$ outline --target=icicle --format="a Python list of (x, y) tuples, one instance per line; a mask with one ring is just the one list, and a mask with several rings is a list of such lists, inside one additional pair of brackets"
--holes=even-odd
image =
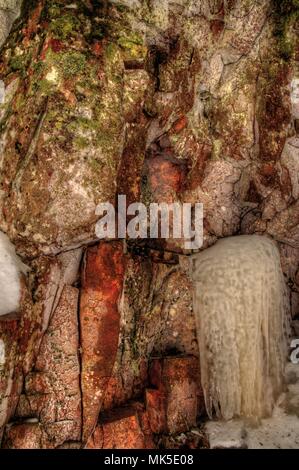
[(202, 380), (208, 414), (212, 417), (213, 412), (227, 420), (237, 416), (258, 418), (271, 414), (274, 403), (283, 386), (283, 375), (287, 354), (287, 311), (286, 288), (280, 262), (279, 252), (274, 242), (265, 237), (251, 235), (227, 238), (219, 241), (212, 247), (196, 255), (193, 260), (193, 277), (195, 286), (194, 299), (194, 308), (197, 324)]

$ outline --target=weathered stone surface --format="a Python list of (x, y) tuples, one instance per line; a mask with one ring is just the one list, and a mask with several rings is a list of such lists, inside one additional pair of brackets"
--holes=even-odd
[[(26, 250), (32, 250), (34, 246), (45, 252), (55, 252), (62, 247), (82, 243), (94, 238), (95, 206), (100, 201), (113, 201), (116, 192), (127, 194), (129, 201), (138, 200), (140, 195), (144, 201), (200, 201), (206, 205), (205, 224), (205, 247), (215, 242), (215, 238), (237, 234), (245, 209), (269, 196), (259, 188), (258, 200), (252, 201), (252, 189), (261, 168), (253, 162), (266, 161), (273, 165), (279, 159), (287, 137), (291, 116), (290, 105), (296, 101), (295, 77), (291, 88), (290, 62), (281, 60), (279, 48), (275, 42), (275, 5), (268, 0), (261, 1), (250, 7), (242, 0), (231, 3), (219, 2), (217, 9), (206, 1), (200, 6), (163, 3), (154, 5), (146, 14), (143, 2), (125, 6), (121, 12), (115, 5), (95, 12), (104, 16), (100, 24), (86, 16), (81, 2), (74, 8), (60, 7), (60, 11), (39, 5), (29, 13), (28, 24), (18, 57), (14, 55), (13, 40), (7, 42), (1, 70), (8, 72), (5, 88), (14, 88), (7, 99), (15, 108), (14, 118), (6, 117), (2, 143), (4, 151), (3, 168), (9, 176), (3, 184), (5, 192), (13, 188), (2, 202), (3, 229), (8, 230), (12, 238), (27, 240)], [(23, 46), (28, 47), (29, 33), (36, 37), (36, 44), (30, 44), (32, 58), (27, 63)], [(182, 241), (169, 241), (162, 248), (183, 250)], [(102, 28), (103, 32), (87, 40), (82, 31)], [(24, 70), (29, 72), (26, 88), (18, 81)], [(76, 44), (70, 51), (66, 46), (66, 40), (77, 36)], [(41, 32), (39, 25), (41, 14), (48, 19)], [(274, 189), (267, 169), (263, 179)], [(25, 120), (31, 130), (26, 137), (22, 126)], [(278, 239), (277, 229), (270, 226), (267, 230)], [(73, 84), (69, 82), (68, 69), (73, 70)], [(92, 44), (92, 55), (86, 54), (90, 39)], [(255, 231), (263, 231), (264, 227), (254, 226)], [(147, 15), (152, 19), (145, 24), (144, 19)], [(31, 173), (38, 176), (30, 181)], [(11, 128), (16, 129), (13, 140)]]
[(0, 433), (3, 427), (14, 414), (22, 388), (23, 379), (31, 364), (34, 356), (34, 347), (39, 335), (39, 318), (36, 311), (33, 307), (32, 301), (27, 290), (25, 290), (20, 313), (20, 317), (10, 319), (0, 322), (0, 334), (2, 349), (0, 369)]
[(164, 391), (153, 389), (147, 389), (146, 392), (146, 399), (145, 397), (147, 411), (150, 427), (153, 433), (157, 434), (161, 434), (167, 431), (167, 422), (166, 409), (167, 399)]
[(283, 168), (286, 168), (291, 184), (292, 189), (291, 190), (291, 194), (294, 200), (297, 200), (299, 196), (299, 137), (293, 137), (295, 138), (288, 139), (286, 143), (285, 147), (281, 156), (281, 164)]
[(111, 375), (115, 360), (119, 341), (120, 317), (119, 304), (123, 287), (125, 263), (123, 253), (123, 245), (120, 241), (113, 243), (103, 243), (87, 251), (82, 283), (82, 289), (80, 303), (80, 324), (82, 351), (82, 372), (81, 379), (83, 411), (83, 440), (87, 440), (95, 427), (103, 399), (106, 386)]
[(79, 344), (78, 323), (78, 289), (66, 285), (63, 291), (60, 300), (42, 340), (39, 350), (34, 372), (28, 373), (25, 378), (24, 396), (22, 395), (16, 412), (19, 417), (26, 418), (37, 418), (44, 435), (47, 436), (47, 442), (51, 442), (51, 446), (57, 446), (62, 444), (66, 441), (81, 441), (81, 408), (80, 373), (78, 353)]
[[(28, 27), (23, 29), (24, 37), (17, 54), (10, 42), (6, 44), (1, 64), (1, 73), (5, 74), (12, 63), (12, 72), (4, 84), (8, 86), (13, 75), (18, 76), (28, 67), (27, 81), (20, 84), (15, 98), (18, 102), (15, 117), (6, 119), (4, 151), (1, 167), (7, 176), (1, 183), (7, 187), (14, 186), (10, 199), (1, 201), (1, 211), (6, 219), (1, 223), (14, 239), (20, 237), (48, 252), (71, 243), (79, 243), (84, 239), (94, 238), (95, 207), (98, 202), (113, 201), (114, 189), (121, 153), (124, 130), (124, 120), (121, 112), (123, 63), (119, 47), (112, 44), (104, 46), (100, 59), (86, 53), (89, 46), (84, 37), (84, 31), (91, 27), (90, 19), (74, 10), (62, 7), (59, 13), (48, 5), (44, 6), (38, 2), (36, 9), (29, 12)], [(75, 47), (68, 50), (66, 36), (78, 35)], [(50, 20), (40, 25), (42, 13)], [(34, 34), (35, 42), (29, 42)]]
[(86, 448), (107, 449), (150, 449), (155, 447), (152, 438), (152, 433), (149, 427), (147, 415), (145, 412), (141, 403), (136, 402), (129, 406), (119, 409), (114, 410), (102, 419), (102, 423), (95, 430), (92, 436), (87, 443)]
[(105, 410), (122, 405), (132, 397), (138, 397), (144, 390), (147, 379), (149, 362), (152, 356), (161, 357), (168, 353), (198, 355), (195, 326), (192, 304), (192, 285), (188, 274), (189, 268), (189, 262), (170, 266), (154, 262), (154, 257), (152, 260), (133, 255), (127, 258), (124, 288), (122, 296), (120, 341), (113, 372), (107, 388), (103, 405)]
[[(203, 395), (200, 385), (200, 373), (197, 357), (185, 357), (171, 358), (157, 359), (152, 362), (150, 372), (150, 381), (152, 385), (156, 387), (161, 394), (161, 399), (157, 400), (157, 396), (153, 403), (147, 400), (147, 405), (150, 421), (150, 425), (156, 430), (160, 429), (171, 434), (176, 434), (187, 430), (196, 425), (198, 415), (204, 410)], [(161, 413), (161, 420), (157, 422), (157, 418), (153, 415), (156, 411)], [(162, 405), (155, 410), (155, 405)], [(164, 415), (166, 427), (163, 430), (164, 422)], [(150, 410), (152, 405), (154, 405), (153, 410)]]
[(38, 423), (25, 423), (18, 425), (13, 425), (7, 429), (7, 430), (3, 446), (4, 448), (17, 449), (40, 449), (42, 446), (42, 429)]
[[(0, 52), (0, 230), (7, 233), (25, 263), (31, 267), (19, 318), (0, 323), (0, 428), (5, 426), (5, 447), (77, 447), (86, 443), (95, 428), (94, 446), (147, 446), (149, 421), (155, 434), (185, 428), (176, 411), (185, 405), (189, 421), (194, 423), (194, 402), (186, 396), (195, 384), (194, 371), (181, 368), (182, 356), (199, 357), (192, 301), (192, 283), (184, 240), (160, 239), (98, 242), (95, 237), (96, 205), (100, 202), (115, 202), (117, 195), (125, 193), (128, 202), (202, 202), (204, 206), (204, 250), (221, 238), (243, 234), (269, 235), (278, 242), (294, 318), (298, 315), (299, 273), (297, 146), (298, 134), (297, 84), (299, 59), (298, 8), (294, 1), (205, 0), (198, 2), (127, 0), (105, 2), (75, 1), (55, 2), (38, 0), (24, 3), (22, 13)], [(154, 356), (158, 362), (168, 357), (179, 367), (177, 376), (169, 365), (168, 380), (175, 385), (172, 394), (165, 384), (156, 390), (149, 388), (149, 365)], [(15, 16), (17, 2), (0, 0), (1, 45)], [(193, 439), (165, 435), (159, 445), (173, 447), (201, 445), (201, 434)], [(120, 410), (133, 399), (143, 397), (143, 410), (125, 417)], [(101, 417), (116, 408), (120, 414), (104, 424)], [(79, 295), (78, 324), (75, 328), (75, 299)], [(62, 332), (57, 313), (70, 330)], [(134, 428), (129, 441), (124, 437), (129, 426)], [(83, 411), (83, 431), (79, 426), (80, 407)], [(63, 348), (69, 337), (72, 353)], [(81, 381), (82, 395), (78, 395), (78, 377)], [(55, 351), (56, 342), (63, 359)]]

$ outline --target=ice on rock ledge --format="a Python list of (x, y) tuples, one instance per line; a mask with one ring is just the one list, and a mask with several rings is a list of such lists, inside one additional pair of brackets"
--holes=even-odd
[(285, 282), (281, 268), (279, 252), (274, 242), (265, 237), (252, 235), (227, 238), (219, 241), (212, 247), (196, 255), (192, 261), (194, 285), (194, 308), (197, 326), (200, 355), (202, 384), (208, 413), (211, 418), (215, 410), (217, 417), (228, 420), (234, 417), (251, 417), (257, 419), (271, 414), (276, 399), (282, 390), (283, 384), (283, 374), (287, 357), (288, 307)]
[(14, 245), (10, 241), (8, 237), (4, 233), (0, 232), (0, 316), (6, 315), (12, 313), (17, 312), (19, 308), (21, 293), (21, 273), (25, 273), (29, 270), (22, 262), (20, 258), (16, 254)]

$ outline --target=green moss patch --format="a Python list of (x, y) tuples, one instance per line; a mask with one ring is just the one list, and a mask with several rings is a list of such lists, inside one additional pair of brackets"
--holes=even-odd
[(73, 33), (78, 31), (80, 26), (80, 23), (75, 16), (70, 14), (66, 14), (59, 18), (53, 19), (50, 25), (50, 29), (53, 34), (55, 38), (65, 40), (69, 38)]

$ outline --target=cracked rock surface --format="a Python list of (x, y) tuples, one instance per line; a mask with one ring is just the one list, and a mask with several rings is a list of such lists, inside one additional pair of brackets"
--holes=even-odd
[(25, 0), (19, 18), (19, 1), (0, 1), (0, 230), (10, 238), (23, 262), (30, 268), (24, 283), (19, 314), (0, 322), (0, 437), (5, 448), (145, 447), (170, 446), (204, 447), (208, 445), (200, 427), (206, 416), (199, 370), (199, 355), (192, 297), (194, 285), (190, 273), (190, 253), (180, 239), (98, 241), (95, 235), (96, 207), (99, 202), (114, 202), (119, 194), (127, 195), (127, 202), (202, 202), (204, 206), (204, 251), (222, 238), (256, 234), (273, 239), (278, 247), (293, 320), (299, 315), (299, 200), (298, 166), (299, 158), (298, 89), (299, 71), (298, 10), (297, 1), (258, 0), (146, 1), (76, 1)]

